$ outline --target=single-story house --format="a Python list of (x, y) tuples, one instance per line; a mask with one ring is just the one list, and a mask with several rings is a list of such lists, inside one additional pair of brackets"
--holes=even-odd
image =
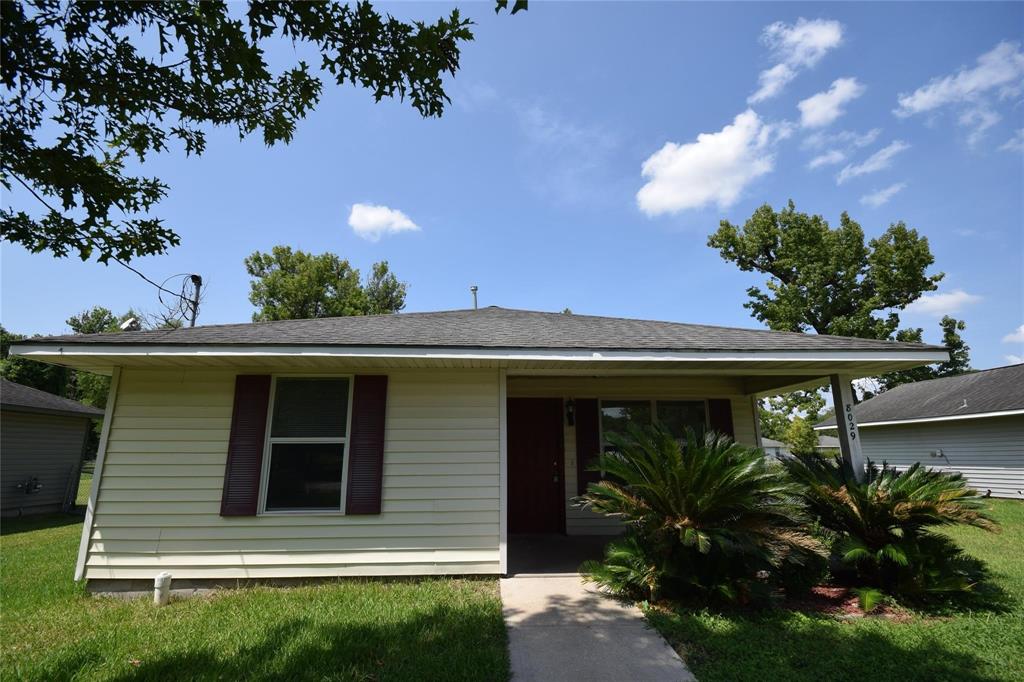
[[(996, 497), (1024, 498), (1024, 364), (1020, 364), (902, 385), (871, 398), (856, 406), (853, 410), (860, 429), (862, 453), (865, 457), (878, 464), (884, 462), (902, 469), (918, 461), (933, 468), (958, 471), (978, 490)], [(829, 419), (817, 425), (816, 429), (835, 428), (835, 419)]]
[[(788, 456), (791, 454), (790, 445), (784, 442), (773, 439), (761, 437), (761, 447), (767, 455), (774, 456)], [(820, 435), (815, 450), (822, 454), (838, 454), (840, 450), (840, 443), (838, 437), (826, 435)]]
[[(192, 580), (331, 576), (507, 573), (509, 540), (517, 534), (604, 534), (618, 526), (571, 503), (600, 474), (587, 469), (603, 446), (602, 433), (656, 418), (681, 433), (687, 426), (723, 432), (752, 447), (758, 444), (757, 396), (839, 381), (849, 394), (849, 379), (947, 359), (946, 349), (930, 345), (519, 310), (489, 309), (285, 321), (30, 339), (16, 344), (11, 352), (33, 359), (112, 375), (112, 386), (76, 573), (90, 582), (149, 579), (162, 570)], [(856, 458), (855, 439), (843, 446)]]
[(65, 511), (74, 503), (83, 454), (94, 420), (103, 417), (103, 411), (87, 405), (0, 378), (0, 514), (4, 517)]

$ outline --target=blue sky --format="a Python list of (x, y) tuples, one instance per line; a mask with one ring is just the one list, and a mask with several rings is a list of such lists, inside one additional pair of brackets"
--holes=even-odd
[[(705, 242), (722, 218), (740, 223), (765, 201), (779, 208), (792, 198), (799, 210), (822, 214), (834, 225), (846, 209), (872, 237), (900, 219), (929, 237), (938, 269), (947, 273), (938, 292), (902, 315), (904, 326), (924, 326), (928, 340), (937, 340), (937, 321), (946, 311), (966, 320), (975, 367), (999, 366), (1024, 353), (1024, 4), (881, 3), (617, 4), (610, 3), (534, 4), (526, 14), (495, 16), (490, 3), (460, 5), (478, 23), (449, 91), (453, 101), (443, 120), (423, 120), (407, 103), (376, 103), (359, 89), (328, 87), (319, 109), (302, 124), (292, 145), (266, 149), (256, 137), (240, 142), (233, 130), (214, 131), (203, 158), (169, 154), (149, 159), (144, 170), (172, 186), (158, 212), (183, 238), (170, 254), (133, 263), (156, 280), (183, 271), (201, 272), (209, 285), (200, 323), (247, 321), (252, 313), (243, 258), (277, 244), (338, 253), (363, 271), (383, 258), (411, 285), (407, 311), (469, 307), (471, 283), (480, 286), (480, 304), (740, 326), (760, 326), (743, 307), (746, 288), (763, 279), (723, 261)], [(65, 318), (92, 305), (156, 311), (154, 290), (124, 269), (36, 254), (3, 244), (1, 319), (6, 328), (25, 333), (62, 332)], [(446, 11), (443, 5), (405, 4), (385, 7), (399, 16), (432, 18)], [(5, 204), (31, 207), (24, 195), (5, 195)], [(281, 45), (273, 57), (287, 60), (291, 47)]]

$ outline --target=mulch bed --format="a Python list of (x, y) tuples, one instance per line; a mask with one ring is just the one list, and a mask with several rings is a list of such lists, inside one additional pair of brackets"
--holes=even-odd
[(911, 616), (907, 611), (887, 604), (881, 604), (870, 613), (866, 613), (860, 609), (857, 595), (848, 587), (820, 585), (812, 588), (808, 594), (800, 598), (788, 599), (784, 602), (783, 607), (796, 611), (824, 614), (839, 618), (848, 619), (866, 617), (881, 618), (898, 621), (910, 620)]

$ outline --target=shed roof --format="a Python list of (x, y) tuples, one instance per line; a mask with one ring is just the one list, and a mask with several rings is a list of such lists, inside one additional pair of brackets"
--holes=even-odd
[(0, 406), (5, 410), (40, 412), (68, 416), (77, 416), (97, 418), (104, 416), (103, 410), (90, 406), (37, 389), (12, 382), (5, 379), (0, 379)]
[[(854, 413), (860, 427), (883, 423), (976, 418), (980, 415), (997, 414), (1024, 410), (1024, 363), (902, 385), (875, 396), (855, 406)], [(835, 427), (834, 417), (817, 424), (816, 428)]]
[(481, 309), (293, 320), (98, 334), (39, 337), (17, 342), (19, 346), (59, 345), (77, 347), (92, 345), (145, 346), (202, 346), (251, 345), (467, 348), (661, 351), (944, 351), (941, 346), (764, 330), (510, 309), (493, 306)]

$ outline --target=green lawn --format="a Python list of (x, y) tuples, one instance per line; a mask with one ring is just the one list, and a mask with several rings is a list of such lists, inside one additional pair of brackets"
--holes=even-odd
[(81, 528), (80, 520), (62, 515), (38, 519), (3, 521), (0, 550), (0, 680), (181, 679), (398, 680), (421, 679), (470, 680), (504, 680), (508, 678), (507, 641), (495, 579), (437, 579), (382, 581), (346, 580), (318, 586), (225, 590), (213, 596), (178, 600), (159, 610), (148, 601), (88, 597), (71, 579)]
[(819, 680), (955, 680), (959, 682), (1024, 679), (1024, 502), (998, 499), (992, 503), (994, 514), (1003, 526), (1003, 532), (995, 536), (976, 529), (956, 529), (950, 532), (966, 550), (989, 563), (999, 586), (1006, 592), (1006, 612), (974, 612), (941, 617), (914, 616), (907, 622), (893, 622), (872, 617), (850, 620), (778, 610), (751, 614), (647, 610), (648, 619), (676, 647), (701, 682), (784, 680), (791, 682)]

